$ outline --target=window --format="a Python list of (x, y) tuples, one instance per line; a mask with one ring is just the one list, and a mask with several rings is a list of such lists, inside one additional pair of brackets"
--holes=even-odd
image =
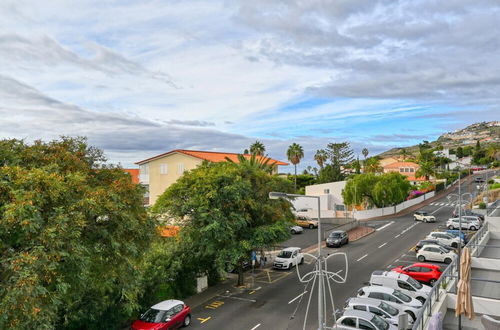
[(178, 168), (177, 173), (179, 174), (183, 174), (184, 170), (184, 165), (183, 163), (179, 163), (178, 166)]
[(359, 329), (375, 330), (375, 328), (369, 322), (362, 319), (358, 319), (359, 323)]
[(410, 172), (410, 169), (409, 168), (405, 168), (405, 172)]
[(397, 282), (399, 287), (406, 290), (415, 291), (415, 289), (407, 283), (403, 281), (398, 280)]
[(429, 272), (432, 270), (430, 268), (422, 267), (420, 267), (422, 273), (423, 272)]
[(329, 194), (330, 192), (330, 190), (328, 189), (324, 189), (324, 194)]
[(406, 271), (411, 272), (418, 272), (420, 271), (420, 267), (410, 267), (406, 269)]
[(362, 305), (356, 305), (352, 307), (357, 310), (366, 311), (366, 307)]
[(371, 292), (369, 295), (370, 298), (378, 299), (382, 300), (386, 300), (384, 296), (384, 294), (377, 292)]
[(345, 205), (340, 204), (336, 204), (335, 207), (336, 210), (339, 211), (345, 211)]
[(160, 174), (168, 174), (168, 164), (160, 164)]
[(178, 305), (173, 308), (174, 312), (174, 316), (175, 315), (181, 312), (183, 308), (183, 305), (181, 304)]
[(381, 311), (377, 308), (373, 307), (369, 307), (369, 312), (370, 312), (377, 315), (384, 317), (386, 317), (386, 315)]
[(400, 168), (400, 172), (403, 173), (404, 172), (404, 168)]
[(415, 170), (414, 168), (410, 168), (410, 172), (412, 173), (416, 171)]
[(387, 294), (383, 294), (383, 295), (385, 299), (382, 300), (384, 300), (394, 302), (400, 303), (398, 299), (395, 297), (391, 295)]
[(346, 326), (355, 327), (356, 327), (356, 322), (354, 318), (346, 318), (342, 320), (341, 324)]
[(140, 171), (140, 175), (149, 175), (149, 164), (142, 164), (144, 165), (140, 165), (139, 169)]

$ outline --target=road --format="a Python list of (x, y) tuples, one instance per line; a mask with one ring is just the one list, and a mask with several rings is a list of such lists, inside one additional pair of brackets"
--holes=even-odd
[[(193, 310), (192, 329), (246, 329), (250, 330), (263, 329), (302, 329), (306, 319), (306, 329), (318, 329), (317, 309), (318, 299), (316, 294), (317, 288), (311, 291), (311, 284), (306, 285), (299, 282), (295, 268), (291, 271), (262, 270), (247, 274), (247, 281), (253, 283), (252, 288), (242, 292), (236, 289), (207, 302)], [(366, 283), (374, 270), (388, 270), (399, 265), (408, 265), (417, 261), (412, 247), (434, 229), (442, 228), (453, 211), (454, 205), (445, 196), (418, 209), (433, 214), (438, 219), (436, 223), (414, 222), (412, 214), (374, 222), (378, 228), (373, 234), (340, 248), (323, 248), (324, 255), (340, 252), (346, 252), (348, 259), (348, 271), (346, 284), (333, 284), (329, 291), (333, 293), (334, 309), (341, 309), (347, 298), (355, 296), (358, 289)], [(344, 262), (338, 257), (332, 257), (328, 264), (328, 269), (337, 272), (341, 276), (345, 276)], [(300, 273), (304, 274), (312, 270), (314, 265), (313, 261), (307, 258), (305, 264), (299, 267)], [(462, 192), (473, 192), (476, 188), (474, 183), (462, 183)], [(328, 325), (333, 322), (331, 302), (327, 304)], [(286, 245), (292, 246), (299, 238), (293, 237)], [(313, 237), (310, 242), (312, 246), (317, 234), (315, 229), (314, 234), (306, 233)], [(457, 193), (456, 188), (448, 193)], [(307, 310), (309, 298), (311, 302)]]

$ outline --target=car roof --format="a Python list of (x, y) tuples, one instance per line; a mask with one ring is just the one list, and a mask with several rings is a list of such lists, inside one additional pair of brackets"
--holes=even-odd
[(383, 286), (376, 285), (374, 286), (368, 286), (362, 287), (363, 291), (369, 292), (372, 291), (376, 291), (381, 292), (388, 293), (392, 294), (393, 293), (395, 289)]
[(329, 234), (340, 233), (345, 233), (345, 231), (339, 230), (335, 230), (337, 231), (333, 231)]
[(415, 263), (406, 267), (424, 267), (437, 269), (441, 267), (440, 266), (428, 263)]
[(179, 300), (171, 299), (170, 300), (166, 300), (156, 304), (151, 307), (152, 309), (163, 310), (168, 310), (173, 307), (179, 304), (183, 304), (185, 303)]
[(298, 247), (288, 247), (281, 250), (284, 251), (291, 251), (300, 250), (300, 248)]
[(348, 303), (351, 304), (355, 304), (368, 305), (377, 307), (380, 305), (381, 301), (382, 300), (372, 298), (364, 297), (353, 297), (348, 299)]
[(424, 244), (422, 247), (422, 249), (426, 247), (432, 247), (443, 248), (442, 246), (435, 244)]
[(385, 271), (377, 270), (372, 272), (372, 276), (376, 275), (377, 276), (381, 276), (389, 278), (396, 278), (396, 279), (400, 278), (406, 281), (409, 276), (408, 275), (393, 271)]
[(375, 315), (369, 312), (357, 310), (352, 310), (348, 309), (344, 311), (343, 316), (352, 317), (359, 317), (364, 319), (371, 320), (374, 316)]

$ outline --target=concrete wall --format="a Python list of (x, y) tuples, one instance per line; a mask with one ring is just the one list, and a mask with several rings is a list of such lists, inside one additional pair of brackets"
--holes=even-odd
[[(333, 182), (321, 184), (311, 185), (305, 187), (305, 194), (308, 195), (318, 196), (323, 195), (331, 195), (332, 202), (336, 204), (343, 204), (342, 190), (343, 190), (346, 184), (346, 181), (340, 181), (338, 182)], [(324, 191), (326, 190), (330, 191), (327, 193)]]
[(394, 214), (419, 203), (434, 196), (435, 192), (433, 191), (419, 197), (402, 203), (395, 206), (388, 207), (384, 208), (378, 208), (360, 211), (354, 211), (353, 217), (358, 220), (365, 219), (382, 216)]

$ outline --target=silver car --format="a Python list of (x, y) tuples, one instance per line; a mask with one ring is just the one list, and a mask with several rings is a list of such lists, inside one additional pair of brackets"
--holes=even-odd
[(385, 319), (390, 323), (396, 326), (399, 324), (401, 318), (406, 320), (406, 328), (411, 329), (413, 324), (413, 319), (408, 317), (409, 315), (400, 306), (396, 307), (392, 306), (388, 303), (381, 300), (370, 298), (366, 298), (354, 297), (348, 299), (345, 304), (344, 309), (357, 310), (366, 311), (377, 315)]
[(364, 311), (354, 310), (345, 310), (343, 314), (337, 321), (333, 329), (340, 330), (363, 329), (386, 330), (397, 330), (398, 328), (384, 319), (375, 314)]
[(303, 233), (303, 228), (299, 226), (298, 226), (294, 225), (296, 226), (291, 226), (290, 229), (290, 233), (293, 234), (299, 234)]

